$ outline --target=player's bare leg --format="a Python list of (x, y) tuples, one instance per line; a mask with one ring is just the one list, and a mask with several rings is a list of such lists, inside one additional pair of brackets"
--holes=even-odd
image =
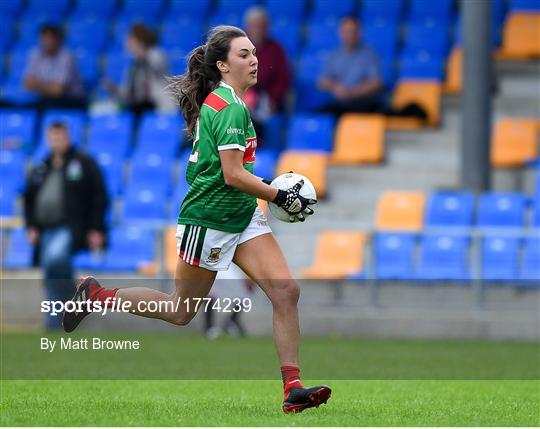
[[(113, 297), (122, 302), (130, 302), (129, 312), (144, 317), (159, 319), (178, 325), (187, 325), (196, 314), (197, 309), (203, 307), (202, 303), (196, 308), (197, 299), (205, 298), (208, 294), (216, 277), (216, 273), (202, 268), (189, 265), (178, 257), (175, 276), (175, 293), (169, 294), (152, 289), (143, 287), (137, 287), (113, 290), (102, 288), (94, 278), (90, 277), (83, 279), (79, 285), (73, 301), (90, 299), (103, 301), (107, 298)], [(64, 313), (63, 321), (64, 329), (68, 332), (73, 331), (88, 313), (82, 312), (75, 312), (71, 313)], [(147, 303), (154, 302), (153, 307), (148, 309)]]
[(273, 328), (275, 345), (280, 362), (284, 384), (284, 396), (283, 411), (288, 412), (298, 412), (310, 407), (318, 406), (330, 397), (331, 391), (327, 386), (317, 386), (313, 388), (305, 388), (301, 383), (299, 377), (298, 356), (300, 332), (297, 306), (300, 292), (299, 285), (292, 277), (284, 256), (277, 242), (271, 233), (258, 236), (239, 245), (236, 250), (234, 261), (250, 278), (258, 284), (271, 301), (273, 308)]

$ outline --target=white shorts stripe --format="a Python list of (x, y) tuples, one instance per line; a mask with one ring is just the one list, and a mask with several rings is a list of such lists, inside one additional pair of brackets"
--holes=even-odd
[(195, 226), (194, 225), (192, 229), (193, 231), (189, 239), (189, 244), (186, 262), (190, 263), (191, 264), (192, 255), (194, 251), (195, 243), (195, 237), (199, 228), (200, 227)]
[(184, 261), (188, 262), (189, 258), (188, 259), (189, 251), (189, 247), (191, 239), (193, 232), (194, 226), (189, 226), (189, 233), (187, 238), (185, 247), (184, 252), (184, 258), (183, 256)]
[(193, 264), (196, 252), (198, 241), (201, 229), (200, 225), (197, 229), (194, 239), (192, 251), (190, 257), (190, 259), (189, 264)]

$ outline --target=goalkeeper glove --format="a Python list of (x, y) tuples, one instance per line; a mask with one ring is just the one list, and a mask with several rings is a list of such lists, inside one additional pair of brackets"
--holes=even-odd
[(316, 204), (318, 200), (305, 198), (299, 194), (300, 190), (304, 184), (304, 180), (301, 180), (287, 190), (279, 190), (273, 202), (279, 207), (281, 207), (290, 216), (288, 221), (294, 222), (296, 217), (299, 221), (303, 222), (307, 215), (312, 215), (314, 212), (308, 205)]

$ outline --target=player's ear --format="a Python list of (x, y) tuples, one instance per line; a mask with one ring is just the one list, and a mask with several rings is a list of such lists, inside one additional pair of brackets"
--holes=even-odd
[(226, 63), (222, 61), (218, 61), (217, 60), (216, 65), (218, 69), (221, 73), (228, 73), (229, 71), (229, 69)]

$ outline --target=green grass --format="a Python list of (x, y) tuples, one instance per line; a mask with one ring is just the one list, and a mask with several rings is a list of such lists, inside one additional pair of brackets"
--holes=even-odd
[(86, 381), (4, 381), (2, 387), (0, 421), (3, 426), (231, 426), (498, 426), (540, 426), (539, 407), (539, 381), (331, 381), (334, 393), (328, 404), (297, 415), (284, 415), (280, 409), (280, 383), (272, 381)]
[(0, 353), (0, 425), (5, 426), (501, 426), (540, 426), (540, 347), (538, 342), (434, 340), (376, 340), (352, 338), (303, 338), (301, 350), (302, 374), (314, 384), (323, 382), (331, 385), (334, 393), (328, 404), (297, 415), (284, 415), (281, 410), (282, 391), (277, 360), (271, 338), (223, 339), (211, 341), (199, 336), (167, 334), (91, 334), (83, 332), (68, 338), (92, 337), (140, 340), (142, 349), (135, 351), (56, 350), (52, 353), (40, 350), (40, 337), (59, 340), (61, 334), (1, 334)]

